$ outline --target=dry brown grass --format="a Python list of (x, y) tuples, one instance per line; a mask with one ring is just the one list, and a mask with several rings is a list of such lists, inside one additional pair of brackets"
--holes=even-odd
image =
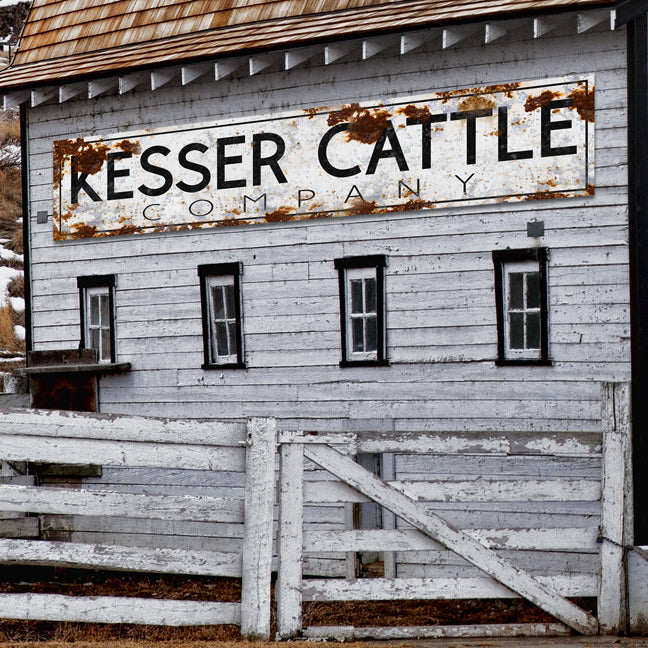
[[(22, 215), (22, 187), (19, 150), (20, 142), (20, 124), (16, 114), (11, 111), (0, 113), (0, 150), (3, 150), (3, 154), (0, 158), (0, 237), (11, 239), (18, 228), (17, 221)], [(13, 147), (15, 153), (7, 155), (7, 146)]]
[(24, 275), (21, 275), (11, 280), (7, 285), (7, 289), (9, 297), (17, 297), (24, 298), (25, 293), (24, 288)]
[(14, 327), (16, 321), (19, 321), (10, 303), (5, 306), (0, 306), (0, 349), (10, 353), (24, 353), (25, 350), (24, 341), (18, 339), (15, 334)]
[(14, 227), (16, 227), (9, 241), (3, 246), (17, 254), (24, 254), (23, 243), (23, 231), (21, 226), (16, 223)]

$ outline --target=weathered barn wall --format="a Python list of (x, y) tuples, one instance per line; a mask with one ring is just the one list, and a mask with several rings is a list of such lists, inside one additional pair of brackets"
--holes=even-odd
[[(562, 475), (600, 481), (600, 382), (630, 379), (627, 218), (625, 33), (596, 30), (579, 35), (567, 20), (562, 28), (534, 41), (525, 31), (485, 46), (478, 38), (443, 52), (434, 36), (425, 47), (402, 57), (390, 50), (364, 61), (358, 55), (325, 67), (318, 59), (307, 66), (220, 81), (203, 80), (181, 88), (179, 80), (155, 92), (139, 89), (124, 95), (46, 105), (29, 111), (34, 345), (37, 350), (73, 348), (79, 345), (78, 275), (115, 274), (118, 362), (132, 362), (132, 372), (100, 379), (100, 411), (165, 416), (235, 418), (258, 415), (276, 416), (283, 428), (461, 431), (492, 431), (509, 439), (512, 456), (499, 458), (459, 457), (451, 467), (430, 458), (399, 457), (395, 465), (399, 478), (492, 475), (521, 478)], [(213, 121), (227, 117), (388, 99), (395, 96), (593, 73), (596, 86), (596, 191), (594, 196), (395, 214), (58, 242), (52, 241), (52, 223), (36, 224), (36, 211), (52, 211), (52, 145), (54, 140)], [(548, 248), (550, 366), (496, 367), (497, 339), (492, 250), (540, 246)], [(335, 257), (386, 254), (387, 354), (391, 366), (340, 368), (338, 285)], [(199, 287), (197, 265), (241, 261), (246, 370), (204, 371)], [(437, 505), (454, 524), (491, 528), (537, 525), (548, 527), (595, 527), (600, 505), (595, 494), (578, 501), (562, 501), (558, 492), (555, 500), (530, 503), (492, 501)], [(127, 527), (107, 529), (141, 545), (151, 533), (166, 533), (168, 544), (215, 547), (211, 534), (225, 539), (235, 531), (197, 523), (177, 529), (137, 526), (132, 520)], [(533, 555), (533, 569), (590, 572), (596, 571), (595, 546), (584, 553), (554, 553), (543, 567)], [(161, 477), (105, 470), (101, 483), (150, 489)], [(164, 478), (160, 491), (184, 482), (192, 493), (215, 487), (184, 473)], [(74, 520), (75, 539), (106, 537), (100, 520)], [(321, 524), (343, 525), (340, 506), (315, 507), (308, 515)], [(545, 235), (539, 239), (527, 237), (527, 221), (545, 221)], [(45, 520), (54, 537), (65, 521)], [(461, 561), (449, 564), (449, 573), (470, 569)], [(240, 487), (242, 477), (231, 475), (231, 486)], [(405, 562), (403, 574), (418, 569)]]

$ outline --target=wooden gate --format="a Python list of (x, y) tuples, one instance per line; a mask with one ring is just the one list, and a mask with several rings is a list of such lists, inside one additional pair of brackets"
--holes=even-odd
[[(602, 396), (602, 476), (589, 480), (569, 479), (568, 475), (540, 480), (511, 480), (478, 484), (485, 497), (518, 499), (557, 498), (575, 501), (602, 501), (600, 526), (575, 528), (485, 529), (459, 530), (431, 510), (430, 501), (454, 497), (461, 488), (474, 490), (475, 484), (383, 481), (350, 458), (359, 451), (356, 435), (282, 433), (279, 438), (281, 455), (279, 561), (277, 593), (279, 637), (288, 638), (302, 633), (309, 637), (366, 638), (394, 638), (456, 636), (559, 634), (572, 630), (585, 634), (618, 631), (623, 621), (623, 531), (628, 489), (628, 385), (604, 385)], [(383, 628), (321, 627), (302, 628), (302, 601), (330, 601), (412, 599), (506, 598), (518, 595), (532, 602), (563, 623)], [(303, 579), (302, 575), (303, 552), (394, 551), (421, 551), (441, 548), (451, 550), (481, 570), (482, 576), (466, 578)], [(399, 517), (399, 528), (388, 530), (304, 531), (303, 514), (305, 502), (357, 502), (373, 500)], [(500, 550), (514, 547), (550, 551), (586, 549), (601, 555), (599, 574), (533, 575), (502, 558)], [(492, 444), (493, 436), (477, 441), (475, 435), (402, 435), (384, 448), (400, 443), (396, 451), (426, 453), (462, 449), (471, 453), (506, 452), (501, 443)], [(338, 479), (310, 484), (304, 480), (305, 459)], [(598, 619), (568, 599), (580, 596), (598, 596)], [(544, 453), (579, 453), (579, 449), (564, 438), (563, 444), (547, 442)]]

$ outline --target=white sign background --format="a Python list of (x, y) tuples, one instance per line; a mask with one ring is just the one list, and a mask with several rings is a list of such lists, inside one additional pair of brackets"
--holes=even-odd
[(54, 236), (56, 240), (376, 213), (432, 209), (456, 205), (591, 195), (594, 189), (594, 154), (593, 150), (594, 88), (593, 77), (505, 84), (369, 103), (289, 112), (180, 128), (118, 134), (110, 137), (63, 140), (54, 142)]

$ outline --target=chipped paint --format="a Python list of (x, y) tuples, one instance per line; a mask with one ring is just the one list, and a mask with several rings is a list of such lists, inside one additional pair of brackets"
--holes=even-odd
[(594, 85), (592, 76), (495, 85), (366, 103), (354, 102), (345, 105), (231, 119), (209, 124), (188, 124), (186, 128), (151, 130), (93, 138), (73, 138), (54, 142), (54, 240), (181, 231), (337, 217), (428, 210), (462, 205), (589, 196), (594, 194)]

